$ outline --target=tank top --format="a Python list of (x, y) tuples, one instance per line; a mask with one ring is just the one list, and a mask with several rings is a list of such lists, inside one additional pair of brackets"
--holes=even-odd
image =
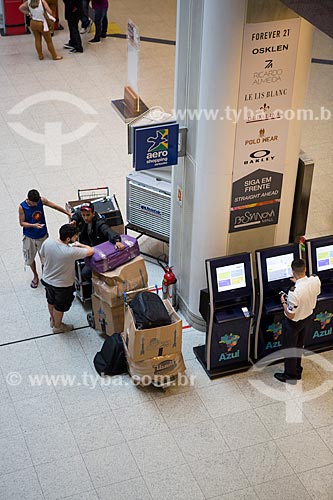
[(25, 216), (25, 222), (33, 224), (38, 222), (45, 225), (40, 229), (33, 227), (23, 227), (23, 234), (28, 237), (34, 239), (39, 239), (44, 237), (47, 233), (46, 221), (44, 213), (43, 205), (41, 200), (39, 200), (36, 206), (30, 207), (25, 200), (21, 204), (21, 208), (22, 206)]
[(36, 21), (44, 21), (44, 13), (42, 1), (40, 1), (38, 7), (34, 8), (33, 9), (30, 5), (30, 0), (28, 2), (28, 4), (31, 16), (32, 19)]

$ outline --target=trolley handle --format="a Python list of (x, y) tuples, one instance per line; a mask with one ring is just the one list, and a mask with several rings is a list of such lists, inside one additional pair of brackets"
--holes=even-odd
[(78, 189), (78, 200), (99, 198), (103, 198), (107, 196), (109, 196), (109, 187), (105, 186), (107, 187), (102, 187), (82, 189)]
[(154, 293), (154, 292), (158, 294), (158, 286), (156, 283), (154, 286), (150, 287), (141, 288), (139, 289), (127, 292), (123, 292), (123, 295), (124, 303), (128, 305), (128, 297), (131, 301), (131, 299), (129, 296), (135, 295), (140, 292), (146, 291)]

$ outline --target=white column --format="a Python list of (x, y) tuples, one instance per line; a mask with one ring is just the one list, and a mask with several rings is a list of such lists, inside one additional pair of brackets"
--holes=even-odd
[[(253, 5), (258, 4), (252, 0), (178, 0), (177, 27), (177, 47), (175, 97), (175, 110), (189, 110), (188, 116), (178, 117), (179, 124), (188, 128), (187, 154), (173, 170), (173, 200), (171, 225), (170, 264), (174, 266), (178, 281), (178, 290), (181, 310), (192, 325), (198, 328), (205, 328), (198, 310), (200, 289), (206, 287), (204, 259), (246, 251), (250, 251), (279, 243), (286, 243), (289, 232), (286, 227), (290, 222), (292, 203), (284, 203), (282, 195), (279, 225), (271, 226), (258, 235), (257, 230), (228, 234), (236, 124), (226, 119), (224, 110), (227, 106), (236, 110), (238, 101), (243, 29)], [(290, 196), (296, 176), (300, 128), (299, 124), (291, 127), (294, 139), (288, 150), (288, 168), (293, 170), (287, 174), (288, 182), (287, 192)], [(306, 43), (306, 59), (302, 48), (302, 57), (297, 58), (297, 74), (303, 78), (295, 84), (302, 98), (306, 84), (304, 77), (310, 61), (309, 54), (310, 43)], [(281, 3), (271, 0), (272, 19), (276, 19), (277, 9), (287, 9)], [(183, 191), (182, 207), (177, 200), (177, 190), (179, 186)], [(251, 22), (267, 21), (267, 8), (264, 19), (260, 19), (260, 11)], [(286, 12), (278, 12), (278, 18)], [(190, 112), (200, 113), (193, 117)], [(305, 28), (303, 35), (309, 36)]]

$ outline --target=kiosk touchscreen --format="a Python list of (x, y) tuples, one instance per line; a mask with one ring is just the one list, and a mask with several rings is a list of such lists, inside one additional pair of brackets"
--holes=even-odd
[(315, 274), (321, 279), (321, 293), (318, 298), (317, 305), (314, 312), (314, 316), (312, 326), (309, 330), (305, 340), (305, 348), (318, 351), (333, 348), (333, 236), (328, 236), (307, 241), (307, 259), (308, 275)]
[(256, 251), (256, 255), (258, 274), (259, 295), (256, 326), (255, 331), (255, 341), (254, 354), (256, 359), (261, 358), (281, 348), (283, 310), (280, 299), (280, 292), (288, 293), (289, 289), (293, 284), (290, 279), (292, 277), (291, 264), (294, 259), (301, 258), (300, 248), (298, 244), (286, 244), (288, 245), (279, 246)]
[(247, 369), (249, 365), (250, 333), (253, 318), (254, 292), (251, 256), (248, 252), (236, 255), (205, 260), (208, 291), (201, 294), (199, 309), (207, 323), (206, 334), (206, 346), (199, 346), (194, 348), (194, 352), (208, 374), (212, 378), (236, 371)]

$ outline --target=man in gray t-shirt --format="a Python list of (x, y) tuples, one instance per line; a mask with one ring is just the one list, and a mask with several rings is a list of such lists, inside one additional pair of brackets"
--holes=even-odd
[(73, 325), (62, 323), (64, 312), (69, 310), (74, 298), (75, 261), (93, 255), (94, 248), (78, 242), (78, 232), (76, 227), (71, 224), (65, 224), (59, 229), (59, 240), (47, 239), (42, 245), (40, 254), (43, 265), (43, 272), (42, 283), (46, 289), (46, 297), (50, 314), (50, 322), (54, 333), (61, 333), (73, 330)]

